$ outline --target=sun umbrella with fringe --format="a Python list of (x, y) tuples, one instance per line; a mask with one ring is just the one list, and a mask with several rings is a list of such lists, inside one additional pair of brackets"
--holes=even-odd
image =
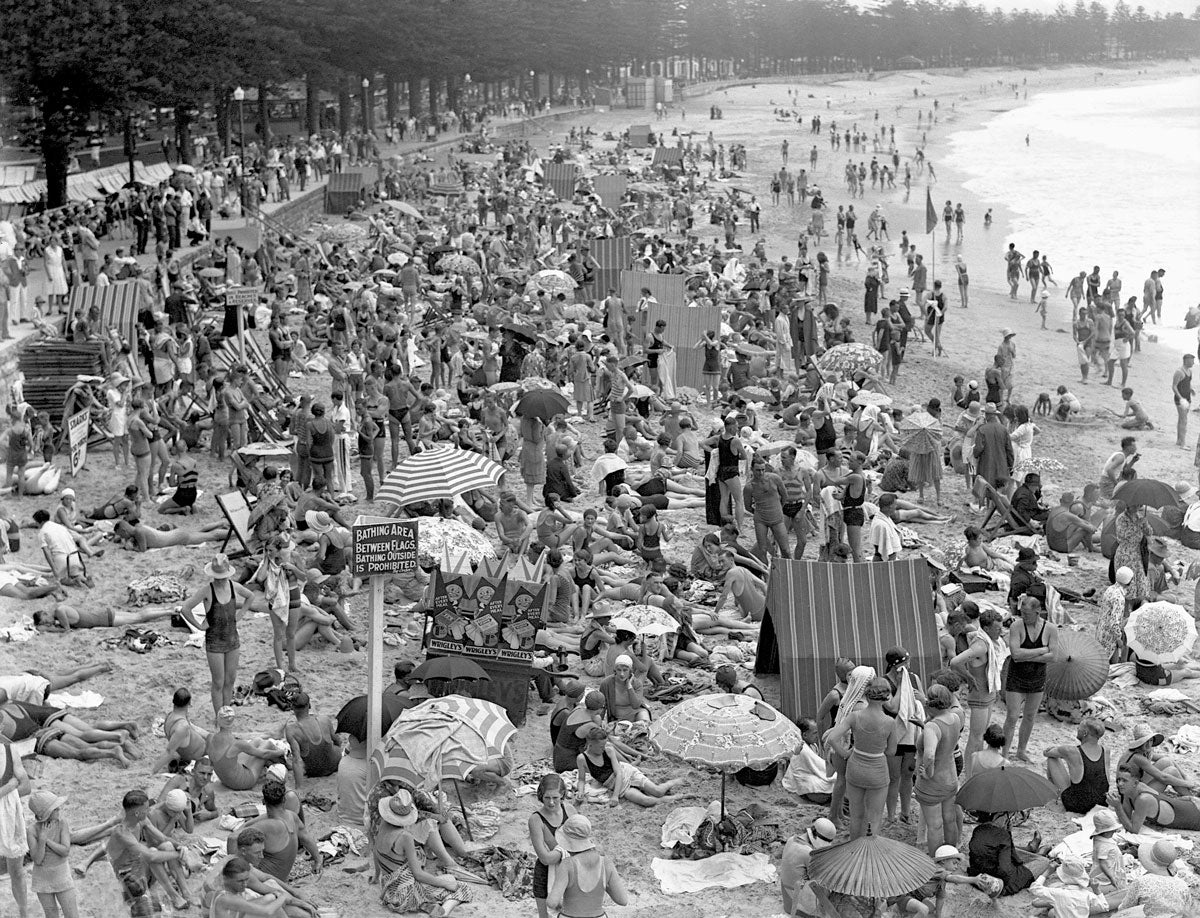
[(439, 517), (420, 517), (418, 525), (418, 543), (420, 553), (429, 555), (436, 559), (441, 559), (445, 553), (456, 557), (464, 556), (474, 565), (486, 558), (494, 558), (496, 554), (495, 549), (488, 537), (469, 525), (457, 519), (446, 519)]
[(403, 201), (388, 200), (383, 202), (383, 206), (397, 211), (415, 219), (423, 219), (423, 214), (415, 206)]
[(1056, 635), (1055, 658), (1047, 664), (1045, 690), (1048, 697), (1066, 700), (1079, 700), (1090, 698), (1105, 685), (1109, 672), (1109, 655), (1092, 635), (1060, 628)]
[(869, 372), (876, 372), (882, 363), (883, 355), (872, 347), (862, 343), (856, 342), (836, 345), (817, 358), (816, 364), (821, 372), (834, 373), (851, 373), (861, 370)]
[(1061, 462), (1050, 457), (1040, 456), (1022, 460), (1014, 466), (1012, 475), (1015, 479), (1020, 480), (1030, 473), (1045, 474), (1060, 473), (1067, 470)]
[(1197, 637), (1197, 630), (1194, 618), (1183, 606), (1161, 600), (1142, 605), (1129, 616), (1124, 629), (1130, 651), (1141, 660), (1157, 664), (1178, 662), (1191, 651)]
[(679, 622), (663, 609), (645, 604), (634, 604), (620, 610), (618, 618), (613, 619), (609, 626), (614, 630), (618, 630), (618, 622), (626, 626), (619, 630), (627, 630), (639, 635), (649, 635), (656, 636), (666, 633), (677, 633), (680, 629)]
[(570, 293), (576, 289), (577, 285), (573, 278), (566, 272), (556, 269), (545, 269), (537, 272), (529, 278), (527, 285), (527, 293), (542, 290), (552, 295), (559, 293)]
[(873, 898), (886, 898), (912, 892), (933, 877), (938, 868), (935, 862), (925, 853), (910, 845), (872, 834), (868, 834), (841, 844), (813, 850), (808, 870), (809, 879), (816, 886), (836, 893)]
[(902, 448), (918, 452), (928, 452), (936, 449), (940, 444), (940, 437), (942, 426), (941, 420), (924, 411), (918, 411), (903, 418), (899, 427)]
[(957, 796), (957, 804), (964, 809), (993, 813), (1016, 813), (1029, 809), (1043, 806), (1058, 797), (1059, 792), (1045, 777), (1029, 769), (1011, 765), (1005, 765), (980, 771), (962, 785)]
[(481, 273), (479, 264), (464, 254), (450, 254), (440, 258), (437, 264), (438, 270), (445, 274), (468, 274), (477, 275)]
[(664, 753), (694, 766), (721, 771), (721, 818), (725, 816), (725, 787), (727, 774), (744, 768), (761, 769), (791, 755), (803, 741), (800, 731), (787, 717), (765, 702), (746, 695), (726, 694), (711, 694), (688, 699), (676, 705), (651, 724), (650, 737)]
[(453, 447), (439, 447), (412, 455), (402, 460), (384, 480), (377, 495), (377, 499), (403, 506), (418, 502), (454, 498), (468, 491), (496, 486), (504, 472), (503, 466), (478, 453)]

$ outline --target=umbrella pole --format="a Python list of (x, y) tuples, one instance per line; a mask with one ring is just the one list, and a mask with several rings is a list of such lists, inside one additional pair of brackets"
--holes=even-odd
[(726, 793), (726, 781), (727, 777), (725, 772), (723, 770), (721, 776), (722, 777), (721, 784), (721, 820), (723, 821), (725, 817)]
[(468, 841), (474, 841), (470, 828), (468, 816), (465, 807), (461, 793), (460, 785), (458, 779), (453, 779), (453, 783), (460, 809), (464, 819), (464, 826)]

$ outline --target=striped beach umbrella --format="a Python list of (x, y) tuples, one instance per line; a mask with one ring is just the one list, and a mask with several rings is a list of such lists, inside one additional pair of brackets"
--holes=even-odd
[(454, 498), (468, 491), (496, 486), (504, 472), (503, 467), (487, 457), (475, 452), (447, 446), (442, 446), (410, 456), (400, 462), (384, 481), (377, 495), (378, 499), (403, 506), (417, 502)]
[(468, 778), (473, 770), (493, 759), (502, 757), (517, 732), (503, 708), (491, 702), (459, 695), (449, 695), (431, 699), (404, 712), (397, 718), (371, 757), (370, 786), (383, 779), (403, 781), (414, 787), (436, 790), (444, 779), (460, 780)]

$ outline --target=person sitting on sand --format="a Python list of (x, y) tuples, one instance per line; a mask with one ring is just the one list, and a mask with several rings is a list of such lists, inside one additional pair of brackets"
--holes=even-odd
[(207, 752), (215, 773), (225, 787), (231, 790), (248, 790), (256, 784), (269, 764), (274, 761), (282, 761), (285, 753), (274, 747), (241, 739), (234, 734), (231, 729), (237, 715), (236, 709), (228, 705), (220, 708), (216, 715), (217, 730), (208, 737)]
[[(295, 862), (300, 846), (308, 852), (313, 861), (315, 874), (319, 877), (323, 864), (323, 857), (315, 840), (299, 816), (285, 805), (288, 792), (284, 782), (269, 777), (263, 784), (261, 794), (266, 813), (246, 824), (245, 828), (255, 828), (262, 832), (265, 840), (263, 857), (259, 866), (261, 870), (281, 881), (286, 882)], [(231, 835), (227, 841), (227, 852), (232, 854), (236, 853), (237, 839)]]
[(610, 721), (649, 722), (652, 717), (641, 688), (641, 680), (634, 677), (634, 661), (629, 655), (622, 653), (614, 661), (613, 673), (602, 680), (599, 685), (600, 694), (605, 698), (607, 715)]
[[(426, 806), (433, 804), (424, 793), (416, 797), (406, 789), (398, 789), (394, 795), (382, 798), (378, 803), (379, 827), (373, 843), (376, 882), (380, 885), (381, 902), (392, 912), (426, 911), (433, 918), (446, 918), (460, 903), (473, 899), (469, 886), (454, 875), (458, 865), (447, 849), (437, 828), (438, 815), (435, 811), (418, 807), (417, 799), (427, 800)], [(428, 862), (432, 856), (442, 872), (433, 873)]]
[(218, 811), (214, 785), (212, 779), (214, 774), (211, 763), (206, 756), (202, 756), (193, 763), (191, 774), (176, 774), (167, 780), (159, 796), (160, 803), (170, 791), (178, 790), (187, 796), (189, 814), (193, 824), (213, 820), (222, 815)]
[(989, 724), (982, 734), (982, 748), (972, 753), (970, 757), (970, 767), (965, 774), (975, 774), (982, 770), (1001, 767), (1010, 763), (1003, 753), (1005, 742), (1003, 726), (999, 724)]
[(60, 495), (60, 504), (55, 509), (51, 519), (71, 531), (79, 548), (86, 556), (102, 557), (105, 551), (96, 547), (98, 543), (103, 537), (103, 533), (82, 524), (79, 519), (79, 512), (75, 491), (71, 488), (64, 488)]
[(1013, 566), (1012, 562), (986, 545), (983, 540), (983, 534), (979, 527), (973, 525), (967, 527), (964, 531), (966, 545), (960, 567), (964, 569), (976, 568), (989, 571), (1011, 572)]
[(1129, 768), (1137, 780), (1158, 792), (1166, 792), (1168, 786), (1180, 793), (1190, 793), (1195, 783), (1185, 777), (1173, 756), (1153, 753), (1154, 748), (1165, 742), (1165, 735), (1143, 723), (1135, 726), (1124, 752), (1118, 760), (1118, 768)]
[(1072, 508), (1076, 502), (1075, 495), (1071, 492), (1065, 492), (1061, 495), (1059, 505), (1050, 509), (1044, 522), (1047, 544), (1051, 551), (1068, 554), (1082, 547), (1084, 551), (1095, 551), (1092, 540), (1096, 534), (1096, 527), (1090, 522), (1075, 514)]
[(686, 777), (676, 778), (659, 785), (651, 781), (638, 769), (627, 761), (610, 741), (608, 732), (602, 727), (594, 727), (588, 732), (585, 747), (576, 760), (578, 779), (575, 796), (576, 802), (581, 804), (587, 801), (587, 777), (609, 792), (609, 806), (617, 806), (622, 798), (643, 807), (652, 807), (671, 795), (675, 788), (687, 783), (690, 779)]
[(1108, 752), (1101, 742), (1105, 734), (1105, 725), (1093, 718), (1086, 718), (1079, 725), (1077, 732), (1078, 745), (1062, 745), (1049, 748), (1044, 753), (1047, 760), (1047, 776), (1060, 792), (1064, 810), (1085, 815), (1095, 807), (1104, 807), (1109, 790), (1108, 769)]
[[(152, 915), (157, 909), (149, 894), (152, 874), (164, 889), (171, 889), (163, 865), (180, 859), (180, 852), (147, 822), (150, 802), (144, 791), (134, 790), (125, 794), (122, 803), (124, 817), (107, 840), (105, 851), (132, 916)], [(187, 909), (195, 904), (180, 895), (171, 902), (176, 909)]]
[(193, 546), (226, 539), (229, 534), (228, 524), (224, 521), (207, 523), (197, 531), (181, 529), (163, 530), (152, 528), (136, 519), (130, 522), (122, 520), (117, 522), (114, 528), (114, 535), (123, 547), (130, 551), (144, 552), (155, 549), (178, 546)]
[(136, 519), (140, 514), (140, 506), (139, 491), (137, 485), (130, 485), (125, 488), (122, 496), (116, 497), (85, 515), (92, 521), (122, 519), (129, 520)]
[(174, 609), (122, 609), (97, 607), (83, 608), (65, 603), (57, 603), (52, 611), (43, 610), (35, 611), (33, 618), (35, 625), (43, 630), (59, 630), (66, 631), (93, 628), (123, 628), (136, 627), (153, 622), (171, 618), (174, 613)]
[(243, 858), (234, 855), (225, 863), (221, 871), (221, 890), (212, 897), (208, 915), (212, 918), (275, 918), (288, 914), (283, 910), (287, 896), (279, 891), (252, 897), (247, 895), (252, 877), (250, 864)]
[(342, 750), (335, 734), (335, 725), (331, 715), (318, 716), (311, 712), (309, 696), (303, 692), (297, 692), (293, 699), (292, 709), (296, 720), (285, 727), (284, 737), (291, 747), (295, 784), (298, 791), (306, 778), (326, 777), (336, 773)]
[(47, 563), (58, 582), (64, 586), (91, 587), (92, 581), (87, 572), (81, 552), (71, 531), (59, 523), (51, 521), (49, 512), (40, 508), (33, 513), (33, 519), (39, 530), (39, 545)]
[[(190, 762), (197, 762), (206, 755), (209, 732), (191, 722), (189, 718), (189, 709), (192, 698), (190, 690), (181, 687), (174, 692), (172, 699), (172, 709), (164, 718), (163, 729), (166, 740), (166, 751), (163, 757), (156, 761), (151, 771), (158, 774), (164, 771), (181, 772)], [(207, 764), (211, 774), (211, 763)]]
[[(156, 803), (152, 804), (147, 814), (146, 822), (179, 848), (183, 847), (178, 836), (190, 834), (195, 829), (186, 792), (181, 789), (175, 788), (162, 794)], [(186, 898), (190, 898), (190, 891), (187, 882), (187, 876), (180, 861), (172, 861), (167, 863), (165, 868), (176, 889)]]
[[(202, 886), (201, 899), (202, 908), (211, 910), (213, 900), (223, 888), (221, 876), (226, 865), (235, 858), (242, 858), (250, 867), (246, 888), (257, 896), (284, 895), (284, 903), (276, 914), (292, 918), (319, 918), (319, 909), (315, 904), (303, 898), (295, 887), (281, 881), (260, 869), (265, 851), (265, 835), (256, 827), (242, 829), (237, 834), (237, 853), (229, 857), (215, 859), (205, 876)], [(253, 897), (249, 901), (259, 901)]]

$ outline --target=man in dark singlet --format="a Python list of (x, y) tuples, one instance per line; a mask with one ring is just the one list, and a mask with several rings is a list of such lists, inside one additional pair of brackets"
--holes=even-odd
[[(245, 828), (254, 828), (262, 832), (265, 839), (264, 853), (259, 869), (285, 883), (295, 863), (299, 848), (303, 846), (313, 860), (315, 875), (319, 877), (323, 866), (323, 858), (316, 841), (298, 815), (286, 807), (287, 788), (283, 782), (270, 779), (263, 784), (262, 799), (266, 809), (266, 814), (246, 824)], [(237, 849), (237, 837), (231, 835), (227, 841), (227, 852), (233, 855)]]
[(330, 715), (318, 716), (311, 713), (309, 696), (300, 691), (293, 698), (293, 711), (297, 721), (285, 727), (285, 738), (291, 747), (296, 787), (300, 789), (306, 777), (325, 777), (336, 773), (341, 754), (341, 747), (337, 741), (333, 719)]
[[(158, 911), (149, 894), (152, 870), (160, 882), (165, 884), (166, 873), (160, 866), (179, 859), (180, 855), (171, 843), (147, 822), (150, 805), (149, 799), (143, 791), (134, 790), (125, 794), (122, 803), (124, 815), (122, 821), (113, 831), (106, 844), (107, 857), (120, 884), (132, 918), (147, 918)], [(175, 908), (188, 908), (192, 903), (181, 896), (173, 896)]]
[(666, 320), (660, 319), (655, 323), (654, 329), (647, 335), (645, 350), (647, 358), (647, 366), (651, 385), (654, 390), (661, 393), (662, 389), (659, 373), (659, 358), (669, 346), (663, 336), (667, 325)]

